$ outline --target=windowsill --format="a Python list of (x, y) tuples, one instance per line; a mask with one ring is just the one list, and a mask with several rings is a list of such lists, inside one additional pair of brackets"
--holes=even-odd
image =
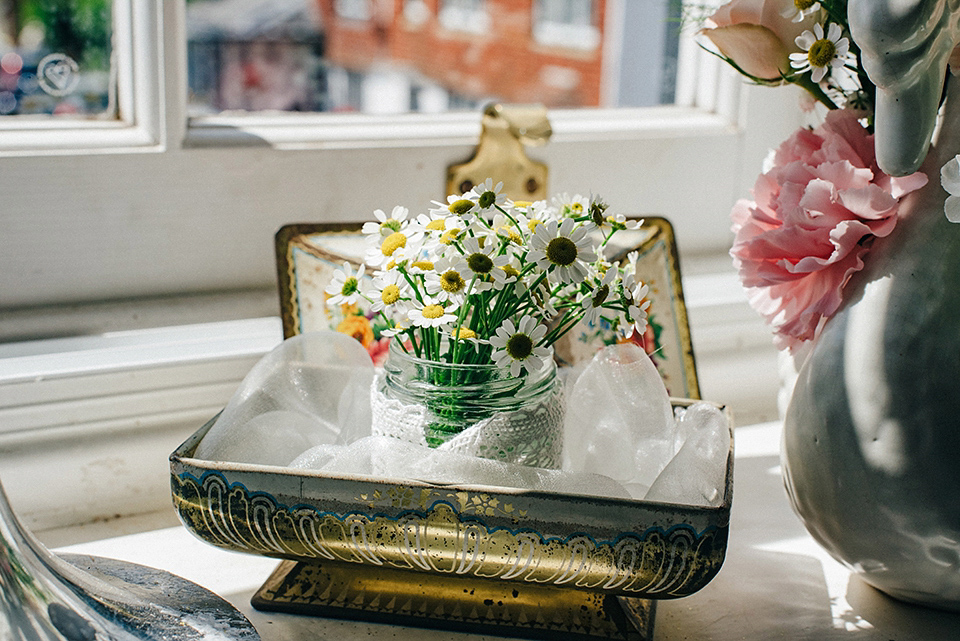
[[(346, 641), (380, 638), (408, 641), (445, 641), (456, 639), (483, 641), (490, 638), (469, 634), (362, 622), (301, 616), (257, 611), (250, 604), (250, 598), (280, 562), (276, 559), (224, 550), (197, 539), (184, 526), (159, 522), (154, 529), (137, 530), (146, 521), (132, 522), (122, 519), (109, 524), (93, 524), (46, 533), (39, 538), (59, 552), (85, 554), (118, 559), (166, 570), (209, 589), (223, 597), (243, 613), (254, 625), (264, 641), (314, 639), (319, 636)], [(721, 611), (732, 597), (712, 589), (709, 584), (702, 592), (679, 601), (661, 601), (658, 605), (657, 639), (671, 638), (669, 621), (681, 617), (692, 603)], [(779, 424), (740, 428), (736, 436), (745, 442), (737, 445), (738, 457), (768, 459), (777, 455), (779, 440)], [(757, 480), (772, 486), (773, 477), (749, 465), (748, 473), (761, 477), (751, 483), (755, 488)], [(775, 493), (776, 503), (782, 503), (782, 496)], [(738, 539), (733, 538), (731, 546), (738, 546)], [(728, 558), (736, 553), (728, 550)]]
[[(437, 114), (374, 115), (370, 114), (224, 114), (191, 118), (185, 142), (187, 147), (264, 146), (281, 149), (361, 149), (370, 148), (474, 144), (480, 131), (480, 118), (472, 111)], [(689, 137), (707, 134), (724, 135), (735, 133), (736, 127), (724, 116), (693, 107), (664, 106), (644, 108), (550, 110), (549, 117), (553, 133), (550, 141), (562, 143), (592, 141)]]
[[(816, 543), (793, 512), (783, 491), (779, 461), (780, 423), (774, 422), (739, 427), (736, 432), (735, 493), (726, 552), (720, 573), (703, 590), (684, 598), (657, 602), (655, 632), (657, 641), (703, 638), (724, 641), (744, 639), (805, 639), (881, 641), (895, 638), (902, 641), (940, 641), (955, 638), (960, 615), (897, 602), (866, 585)], [(249, 599), (278, 564), (275, 559), (226, 551), (198, 540), (179, 525), (120, 536), (124, 524), (117, 522), (113, 534), (96, 528), (97, 536), (90, 538), (91, 526), (76, 528), (55, 540), (56, 546), (82, 540), (58, 551), (115, 558), (166, 570), (213, 590), (237, 607), (255, 626), (263, 641), (295, 641), (320, 638), (350, 641), (377, 639), (412, 641), (485, 640), (491, 638), (462, 633), (255, 611)]]

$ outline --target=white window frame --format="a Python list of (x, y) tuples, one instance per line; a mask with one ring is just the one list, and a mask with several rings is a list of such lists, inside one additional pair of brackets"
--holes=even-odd
[[(306, 220), (357, 221), (395, 203), (418, 207), (440, 197), (447, 166), (470, 157), (480, 130), (480, 113), (399, 116), (297, 115), (187, 118), (184, 4), (174, 0), (130, 0), (130, 41), (117, 49), (130, 55), (118, 65), (134, 112), (118, 123), (56, 124), (47, 129), (2, 125), (0, 132), (0, 306), (0, 361), (20, 364), (30, 380), (0, 368), (0, 425), (18, 425), (17, 431), (0, 431), (0, 464), (11, 501), (27, 507), (28, 522), (42, 529), (135, 509), (165, 509), (169, 501), (163, 457), (226, 400), (256, 356), (280, 339), (273, 323), (277, 307), (272, 234), (283, 224)], [(712, 57), (706, 56), (678, 77), (678, 106), (633, 110), (552, 110), (549, 114), (554, 133), (548, 145), (528, 151), (549, 166), (549, 191), (598, 193), (618, 212), (667, 216), (674, 224), (685, 266), (714, 255), (728, 270), (729, 207), (747, 193), (767, 152), (802, 122), (792, 91), (749, 87)], [(763, 330), (743, 332), (752, 316), (737, 299), (690, 303), (693, 322), (717, 325), (702, 353), (723, 364), (729, 351), (750, 347), (771, 360)], [(227, 333), (236, 343), (212, 353), (195, 327), (103, 335), (93, 341), (8, 343), (29, 337), (85, 334), (192, 323)], [(49, 478), (39, 487), (34, 471), (43, 468), (64, 475), (71, 492)], [(180, 362), (157, 357), (157, 341), (181, 354)], [(699, 274), (688, 270), (716, 298), (712, 273)], [(125, 491), (141, 475), (151, 479), (141, 495)], [(82, 498), (75, 511), (63, 510), (63, 502)], [(123, 359), (117, 360), (116, 339), (124, 343)]]
[[(595, 50), (600, 44), (600, 33), (598, 28), (592, 20), (587, 24), (581, 24), (570, 22), (552, 20), (538, 11), (538, 3), (534, 2), (533, 31), (534, 38), (540, 45), (562, 47), (590, 51)], [(538, 0), (538, 2), (547, 2), (550, 0)]]
[(114, 6), (112, 71), (117, 81), (117, 119), (101, 119), (55, 118), (46, 119), (13, 117), (0, 119), (0, 156), (76, 153), (78, 151), (113, 153), (123, 150), (159, 150), (162, 136), (163, 100), (162, 84), (164, 76), (160, 32), (162, 22), (158, 0), (133, 0), (129, 3), (119, 2)]
[(372, 16), (369, 0), (334, 0), (334, 8), (337, 16), (343, 19), (361, 22), (365, 22), (370, 20)]
[(486, 0), (440, 0), (437, 18), (443, 28), (451, 31), (478, 34), (483, 34), (489, 30), (491, 18), (486, 5)]

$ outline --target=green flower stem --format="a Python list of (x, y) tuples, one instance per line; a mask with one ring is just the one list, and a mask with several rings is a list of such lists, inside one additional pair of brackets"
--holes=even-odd
[(507, 211), (498, 205), (497, 204), (497, 209), (507, 217), (511, 222), (521, 236), (523, 236), (523, 230), (518, 221)]
[(813, 82), (810, 73), (805, 73), (794, 77), (788, 80), (809, 92), (815, 99), (823, 104), (827, 107), (832, 110), (838, 109), (838, 105), (828, 96), (818, 84)]
[(598, 249), (603, 249), (613, 237), (618, 230), (615, 226), (612, 226), (609, 235), (606, 236), (600, 245)]
[[(467, 311), (470, 306), (471, 292), (477, 280), (477, 276), (475, 273), (467, 287), (467, 293), (464, 302), (461, 306), (454, 330), (459, 334), (460, 330), (463, 326)], [(452, 349), (452, 362), (456, 364), (460, 345), (463, 341), (457, 335), (454, 339)], [(478, 306), (475, 308), (479, 311), (483, 306)]]
[(564, 316), (559, 324), (544, 337), (543, 344), (546, 346), (551, 346), (577, 324), (584, 316), (585, 312), (578, 314), (571, 313)]
[(846, 1), (840, 2), (835, 2), (831, 0), (820, 0), (822, 6), (826, 11), (830, 22), (834, 22), (840, 25), (847, 25), (847, 20)]
[(406, 330), (406, 334), (409, 336), (410, 341), (415, 353), (418, 358), (422, 358), (422, 348), (419, 341), (417, 340), (417, 336), (413, 326)]
[(515, 293), (517, 282), (504, 287), (497, 296), (497, 300), (492, 311), (487, 317), (485, 321), (486, 336), (491, 336), (502, 323), (504, 319), (508, 317), (508, 306), (512, 300), (519, 300)]
[[(533, 283), (529, 286), (525, 295), (521, 296), (515, 297), (514, 301), (506, 301), (507, 305), (513, 303), (504, 313), (502, 310), (498, 317), (499, 321), (497, 327), (501, 324), (503, 319), (513, 317), (522, 309), (524, 305), (529, 303), (533, 293), (547, 277), (547, 270), (544, 270)], [(532, 270), (532, 265), (527, 265), (521, 273), (521, 278), (524, 273)]]
[(409, 284), (415, 295), (418, 301), (422, 304), (423, 300), (418, 288), (411, 276), (403, 266), (397, 266), (398, 271), (402, 274), (407, 283)]

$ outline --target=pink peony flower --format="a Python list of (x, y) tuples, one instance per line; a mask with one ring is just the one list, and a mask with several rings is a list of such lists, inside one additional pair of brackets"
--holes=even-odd
[(745, 72), (757, 78), (776, 81), (784, 74), (792, 73), (788, 54), (802, 51), (795, 43), (797, 37), (814, 26), (816, 16), (808, 16), (796, 23), (790, 17), (791, 9), (795, 10), (796, 6), (793, 0), (733, 0), (719, 8), (710, 18), (715, 27), (703, 29), (702, 33), (712, 41), (723, 55), (730, 59)]
[(801, 129), (784, 142), (775, 153), (772, 168), (759, 176), (753, 190), (754, 201), (741, 200), (733, 207), (732, 216), (735, 239), (731, 254), (753, 306), (773, 325), (780, 347), (796, 348), (799, 342), (815, 338), (823, 322), (838, 310), (843, 300), (843, 289), (852, 275), (863, 267), (863, 257), (874, 237), (886, 237), (895, 227), (901, 197), (927, 184), (927, 176), (920, 172), (895, 179), (878, 169), (871, 135), (862, 127), (855, 112), (839, 110), (829, 112), (824, 123), (814, 130)]

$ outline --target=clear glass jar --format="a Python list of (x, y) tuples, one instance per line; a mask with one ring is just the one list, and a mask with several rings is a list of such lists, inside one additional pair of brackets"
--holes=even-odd
[(538, 370), (516, 377), (494, 364), (451, 364), (423, 359), (405, 351), (393, 340), (382, 373), (374, 387), (373, 410), (373, 431), (377, 433), (486, 458), (541, 467), (559, 467), (563, 440), (564, 403), (562, 381), (557, 376), (557, 365), (549, 359)]

